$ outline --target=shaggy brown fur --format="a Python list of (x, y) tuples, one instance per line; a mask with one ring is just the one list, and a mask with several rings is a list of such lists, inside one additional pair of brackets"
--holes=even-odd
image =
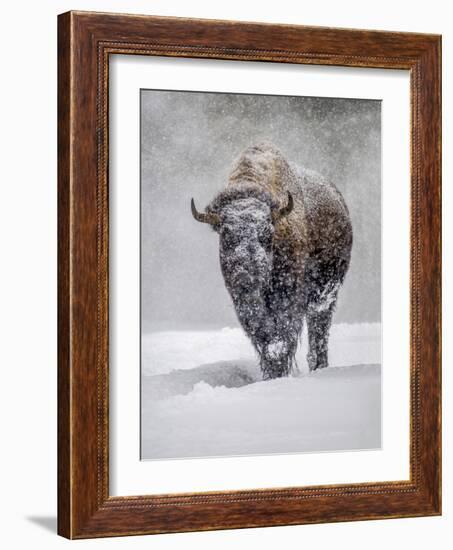
[[(305, 318), (307, 322), (309, 339), (309, 369), (326, 368), (328, 335), (339, 288), (343, 281), (349, 265), (352, 242), (352, 229), (347, 207), (337, 188), (316, 173), (291, 164), (273, 144), (263, 143), (245, 150), (234, 166), (227, 185), (205, 210), (215, 222), (213, 226), (220, 236), (220, 261), (226, 286), (232, 298), (240, 322), (258, 352), (264, 377), (272, 378), (289, 374), (295, 365), (295, 353)], [(288, 204), (289, 192), (293, 198), (293, 207), (289, 214), (279, 218), (278, 212)]]

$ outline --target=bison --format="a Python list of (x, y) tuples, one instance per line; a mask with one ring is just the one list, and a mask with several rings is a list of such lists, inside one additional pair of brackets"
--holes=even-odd
[(339, 289), (349, 268), (353, 236), (350, 218), (346, 203), (337, 188), (317, 173), (288, 162), (280, 150), (268, 142), (246, 148), (234, 166), (226, 186), (202, 212), (197, 211), (193, 198), (191, 204), (192, 216), (199, 222), (207, 223), (219, 234), (220, 264), (226, 287), (231, 297), (240, 323), (258, 353), (264, 380), (290, 375), (296, 367), (295, 356), (304, 321), (307, 323), (309, 351), (307, 358), (310, 371), (328, 367), (328, 336)]

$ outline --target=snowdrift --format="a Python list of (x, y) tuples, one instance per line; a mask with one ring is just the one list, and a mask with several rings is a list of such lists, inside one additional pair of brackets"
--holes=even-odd
[(152, 459), (330, 451), (379, 448), (381, 444), (381, 399), (380, 324), (338, 325), (332, 327), (330, 353), (331, 367), (312, 373), (307, 372), (304, 345), (298, 354), (299, 372), (291, 377), (263, 382), (253, 349), (240, 329), (203, 332), (164, 332), (145, 335), (142, 342), (142, 459)]
[[(190, 369), (205, 364), (235, 360), (245, 360), (256, 361), (256, 355), (252, 345), (240, 327), (231, 328), (227, 327), (219, 330), (201, 331), (166, 331), (144, 334), (142, 338), (142, 374), (150, 375), (167, 373), (173, 370)], [(362, 324), (337, 324), (332, 326), (330, 334), (329, 349), (329, 356), (330, 366), (348, 366), (358, 364), (381, 364), (381, 323), (364, 323)], [(306, 360), (307, 348), (307, 337), (305, 329), (302, 338), (302, 344), (299, 348), (296, 358), (299, 367), (302, 371), (307, 370)]]

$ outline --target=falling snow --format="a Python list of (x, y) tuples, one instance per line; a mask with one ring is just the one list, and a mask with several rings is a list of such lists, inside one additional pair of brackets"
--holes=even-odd
[[(142, 91), (142, 458), (165, 458), (380, 448), (381, 441), (380, 302), (380, 101), (157, 91)], [(215, 213), (213, 231), (192, 219), (189, 198), (194, 197), (199, 211)], [(351, 258), (352, 226), (354, 235)]]

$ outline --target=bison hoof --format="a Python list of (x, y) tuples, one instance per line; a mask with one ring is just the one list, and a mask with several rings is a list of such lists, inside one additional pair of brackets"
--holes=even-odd
[(310, 372), (313, 371), (324, 368), (328, 367), (328, 365), (327, 356), (320, 356), (313, 353), (309, 353), (307, 356), (307, 360)]
[(286, 376), (283, 372), (279, 371), (263, 370), (263, 380), (267, 380), (279, 378)]
[(275, 360), (262, 362), (261, 367), (263, 375), (264, 380), (279, 378), (290, 375), (291, 369), (291, 362), (288, 358), (283, 360)]

